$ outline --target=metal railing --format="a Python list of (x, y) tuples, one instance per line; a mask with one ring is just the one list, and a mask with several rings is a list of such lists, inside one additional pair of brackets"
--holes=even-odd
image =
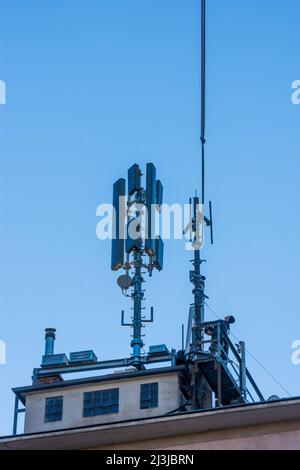
[[(229, 336), (230, 331), (228, 326), (226, 329), (224, 319), (215, 321), (202, 323), (200, 326), (201, 330), (201, 350), (200, 357), (210, 356), (225, 367), (229, 376), (236, 384), (240, 391), (242, 399), (246, 402), (250, 402), (264, 401), (264, 398), (256, 383), (246, 366), (246, 357), (245, 344), (242, 340), (236, 345), (233, 344)], [(208, 335), (210, 338), (206, 339)]]

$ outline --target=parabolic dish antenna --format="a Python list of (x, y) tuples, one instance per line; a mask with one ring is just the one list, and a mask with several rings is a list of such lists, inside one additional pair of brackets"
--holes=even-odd
[(120, 288), (122, 289), (126, 289), (126, 290), (131, 286), (132, 282), (132, 278), (128, 275), (122, 275), (118, 277), (117, 282)]

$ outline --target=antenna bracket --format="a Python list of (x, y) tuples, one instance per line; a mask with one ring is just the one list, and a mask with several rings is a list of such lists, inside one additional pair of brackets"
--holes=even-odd
[(132, 323), (125, 323), (125, 313), (123, 309), (121, 312), (121, 326), (132, 327)]
[(152, 323), (154, 319), (154, 307), (151, 307), (150, 312), (150, 319), (146, 319), (144, 318), (142, 319), (143, 323)]

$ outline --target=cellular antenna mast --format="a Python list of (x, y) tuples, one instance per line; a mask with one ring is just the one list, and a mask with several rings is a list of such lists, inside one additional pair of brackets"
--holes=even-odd
[[(190, 201), (190, 218), (189, 223), (185, 230), (185, 234), (190, 233), (190, 240), (194, 255), (192, 262), (194, 268), (190, 272), (190, 280), (193, 285), (194, 302), (190, 307), (185, 347), (183, 356), (190, 369), (191, 379), (190, 395), (189, 397), (191, 409), (201, 409), (211, 407), (214, 396), (216, 406), (222, 406), (235, 403), (246, 403), (248, 391), (246, 383), (246, 378), (253, 388), (260, 401), (264, 399), (261, 393), (245, 365), (245, 343), (240, 341), (237, 350), (228, 336), (229, 326), (225, 319), (212, 322), (205, 322), (204, 315), (205, 302), (207, 298), (205, 294), (205, 277), (201, 272), (201, 264), (206, 261), (201, 257), (200, 252), (203, 245), (205, 225), (210, 228), (210, 240), (213, 245), (213, 232), (212, 205), (209, 201), (209, 218), (205, 214), (205, 146), (206, 140), (205, 135), (206, 93), (206, 0), (201, 0), (201, 120), (200, 131), (201, 153), (201, 196), (195, 195)], [(238, 369), (230, 370), (234, 361), (237, 361)], [(235, 320), (233, 316), (227, 316), (227, 321), (233, 323)], [(238, 375), (238, 381), (234, 376)]]
[(150, 318), (146, 319), (142, 314), (143, 307), (144, 293), (142, 286), (145, 281), (143, 276), (147, 271), (151, 277), (154, 268), (159, 271), (163, 269), (163, 253), (164, 245), (161, 237), (156, 237), (155, 226), (155, 212), (160, 210), (162, 203), (163, 187), (160, 181), (156, 179), (156, 168), (152, 163), (148, 163), (146, 169), (146, 187), (142, 187), (142, 173), (138, 164), (134, 164), (128, 171), (128, 187), (126, 193), (126, 181), (122, 178), (116, 181), (113, 188), (113, 197), (114, 215), (113, 220), (112, 259), (111, 268), (114, 272), (122, 268), (126, 272), (118, 278), (118, 284), (121, 288), (124, 295), (131, 298), (133, 305), (133, 314), (130, 323), (125, 323), (123, 310), (120, 324), (133, 328), (131, 346), (133, 350), (132, 359), (132, 365), (139, 369), (144, 368), (142, 350), (143, 346), (142, 333), (143, 323), (153, 322), (153, 307), (151, 307)]
[[(164, 405), (159, 404), (158, 413), (163, 412), (165, 416), (184, 411), (196, 410), (250, 403), (265, 402), (264, 398), (246, 365), (246, 349), (244, 340), (235, 345), (229, 336), (230, 326), (236, 319), (231, 315), (226, 315), (222, 321), (216, 313), (218, 320), (204, 322), (205, 290), (205, 278), (201, 272), (201, 265), (205, 260), (201, 258), (200, 253), (203, 243), (204, 226), (209, 226), (211, 242), (213, 244), (212, 217), (212, 208), (209, 202), (209, 218), (204, 214), (205, 202), (205, 148), (206, 30), (206, 0), (201, 0), (201, 130), (200, 134), (201, 150), (201, 191), (190, 199), (190, 213), (189, 222), (184, 232), (189, 235), (191, 247), (193, 251), (193, 268), (190, 272), (190, 280), (193, 285), (194, 301), (190, 308), (185, 345), (178, 352), (174, 349), (169, 350), (165, 344), (151, 345), (147, 353), (143, 351), (142, 329), (145, 323), (153, 321), (153, 306), (148, 317), (142, 315), (143, 310), (145, 273), (152, 275), (154, 269), (162, 270), (164, 245), (162, 239), (158, 235), (158, 214), (162, 209), (163, 187), (160, 181), (156, 179), (156, 168), (151, 162), (146, 165), (146, 182), (142, 183), (142, 172), (138, 164), (132, 165), (128, 172), (128, 182), (123, 178), (118, 179), (113, 186), (113, 227), (111, 269), (114, 271), (125, 270), (116, 280), (124, 295), (132, 300), (132, 311), (131, 322), (125, 323), (125, 315), (123, 310), (121, 324), (132, 328), (131, 357), (99, 361), (93, 350), (73, 351), (68, 356), (64, 353), (55, 353), (54, 348), (56, 332), (55, 328), (47, 328), (45, 332), (45, 350), (40, 367), (33, 369), (32, 381), (33, 386), (44, 387), (48, 382), (49, 386), (62, 387), (68, 386), (68, 382), (64, 382), (63, 375), (73, 373), (89, 373), (96, 370), (121, 369), (132, 366), (139, 371), (149, 365), (169, 362), (172, 366), (166, 372), (176, 372), (176, 381), (168, 381), (168, 394), (171, 402), (176, 397), (179, 407), (166, 413)], [(29, 387), (14, 389), (16, 394), (13, 433), (16, 434), (18, 414), (26, 410), (18, 407), (20, 399), (23, 404)], [(148, 414), (148, 405), (145, 409)]]
[(209, 201), (209, 219), (205, 215), (205, 141), (205, 130), (206, 90), (206, 0), (201, 0), (201, 120), (200, 138), (201, 144), (201, 199), (196, 195), (188, 201), (190, 203), (192, 215), (189, 227), (192, 246), (194, 253), (194, 258), (192, 261), (194, 269), (190, 271), (190, 280), (193, 285), (194, 302), (190, 310), (190, 319), (189, 324), (193, 331), (187, 331), (192, 343), (190, 351), (190, 339), (187, 338), (186, 349), (186, 353), (191, 352), (195, 356), (202, 350), (202, 332), (201, 325), (204, 321), (204, 309), (206, 296), (205, 293), (205, 282), (206, 278), (201, 274), (201, 265), (205, 260), (201, 259), (200, 250), (203, 244), (204, 238), (204, 232), (203, 225), (210, 226), (210, 234), (211, 242), (213, 245), (212, 213), (212, 205)]

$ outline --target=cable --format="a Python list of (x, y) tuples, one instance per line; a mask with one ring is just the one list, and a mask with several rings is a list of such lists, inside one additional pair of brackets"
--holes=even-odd
[[(276, 379), (260, 361), (246, 348), (246, 351), (267, 374), (281, 389), (291, 397), (292, 396), (290, 392)], [(221, 319), (213, 309), (205, 302), (205, 304), (210, 311), (217, 319), (221, 320)], [(238, 341), (240, 340), (231, 332), (232, 336)]]
[(202, 181), (202, 204), (204, 207), (205, 199), (205, 141), (205, 125), (206, 103), (206, 0), (201, 0), (201, 139), (201, 163), (202, 173), (201, 177)]

